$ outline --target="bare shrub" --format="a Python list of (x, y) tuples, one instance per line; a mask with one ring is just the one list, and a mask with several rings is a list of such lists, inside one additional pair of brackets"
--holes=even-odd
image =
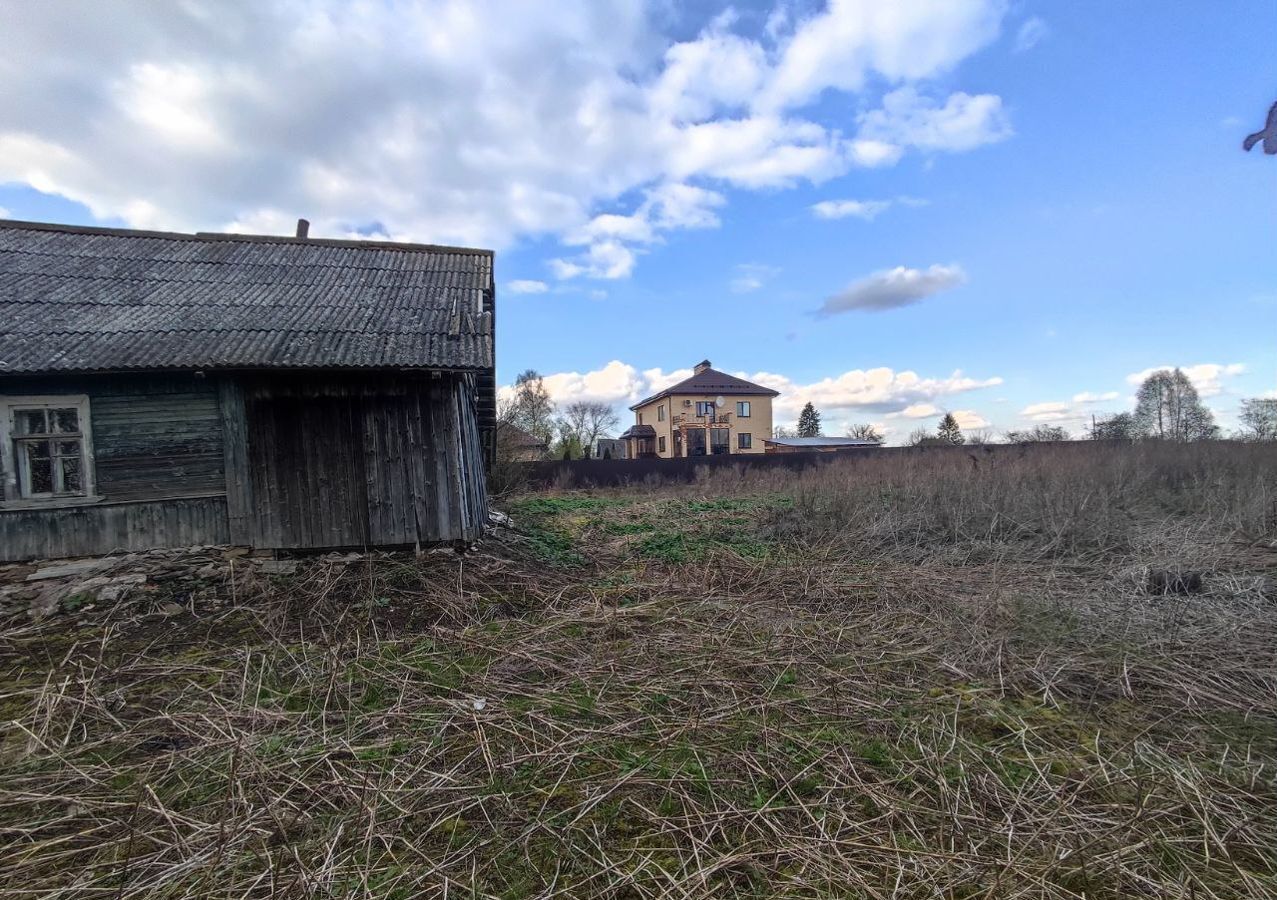
[(1186, 445), (1157, 442), (1117, 445), (1078, 442), (965, 453), (949, 451), (841, 460), (797, 478), (794, 506), (777, 516), (778, 531), (858, 550), (918, 559), (956, 551), (971, 558), (1013, 555), (1019, 558), (1081, 557), (1096, 554), (1125, 554), (1141, 548), (1150, 518), (1181, 517), (1179, 524), (1204, 540), (1271, 537), (1277, 534), (1272, 508), (1277, 501), (1277, 454), (1256, 446), (1215, 442)]

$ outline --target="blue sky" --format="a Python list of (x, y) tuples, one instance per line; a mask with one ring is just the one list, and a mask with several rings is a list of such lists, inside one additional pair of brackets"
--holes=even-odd
[(1277, 11), (1271, 2), (1172, 5), (1004, 2), (870, 4), (654, 5), (619, 3), (555, 4), (553, 17), (524, 4), (378, 3), (145, 8), (102, 4), (101, 19), (73, 24), (16, 5), (0, 13), (0, 77), (23, 88), (0, 100), (0, 205), (12, 218), (284, 233), (304, 214), (318, 236), (370, 232), (402, 239), (480, 244), (498, 249), (498, 363), (503, 383), (527, 367), (544, 372), (557, 400), (603, 399), (621, 408), (703, 359), (782, 389), (781, 422), (813, 399), (833, 434), (852, 422), (877, 422), (896, 441), (950, 409), (970, 426), (1002, 430), (1046, 421), (1078, 431), (1089, 416), (1129, 408), (1135, 375), (1156, 366), (1183, 365), (1227, 427), (1241, 398), (1277, 392), (1277, 158), (1239, 149), (1277, 95)]

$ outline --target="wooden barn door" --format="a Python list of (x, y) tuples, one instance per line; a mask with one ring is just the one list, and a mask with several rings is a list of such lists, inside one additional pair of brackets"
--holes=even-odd
[(363, 413), (364, 462), (367, 475), (367, 516), (370, 540), (375, 545), (415, 544), (419, 539), (418, 516), (424, 498), (413, 475), (424, 452), (414, 413), (416, 404), (406, 395), (387, 395), (365, 398)]
[(251, 479), (253, 503), (250, 511), (252, 542), (255, 546), (288, 548), (364, 546), (369, 542), (367, 483), (363, 445), (363, 413), (357, 396), (250, 396), (246, 398), (247, 461)]

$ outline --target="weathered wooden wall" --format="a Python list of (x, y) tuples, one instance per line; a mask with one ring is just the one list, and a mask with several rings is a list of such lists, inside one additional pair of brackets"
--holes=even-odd
[(477, 417), (473, 376), (378, 375), (356, 376), (341, 374), (300, 378), (274, 377), (244, 380), (223, 386), (222, 407), (225, 424), (231, 534), (233, 542), (285, 548), (413, 544), (478, 538), (487, 516), (485, 473)]
[[(93, 376), (23, 376), (0, 380), (0, 395), (84, 394), (89, 397), (96, 493), (100, 502), (78, 506), (0, 510), (0, 560), (99, 554), (115, 551), (227, 542), (229, 533), (226, 514), (223, 441), (215, 381), (188, 374), (122, 374)], [(0, 459), (11, 457), (6, 447)]]
[(313, 548), (426, 543), (479, 538), (487, 516), (485, 472), (473, 375), (366, 375), (343, 373), (293, 375), (275, 373), (210, 376), (124, 375), (0, 379), (0, 394), (88, 394), (100, 503), (58, 508), (0, 509), (0, 560), (102, 553), (113, 551), (217, 543), (247, 544), (265, 548)]
[(0, 395), (82, 394), (88, 396), (96, 471), (96, 493), (106, 501), (145, 500), (224, 493), (223, 443), (215, 381), (188, 374), (158, 375), (55, 376), (10, 378), (0, 382)]
[(229, 543), (225, 498), (215, 496), (97, 504), (57, 509), (26, 509), (0, 512), (0, 561), (94, 555), (159, 547), (176, 547)]

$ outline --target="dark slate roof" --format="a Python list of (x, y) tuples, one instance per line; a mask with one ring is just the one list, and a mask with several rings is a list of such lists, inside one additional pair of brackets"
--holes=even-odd
[(690, 377), (631, 406), (631, 411), (667, 396), (688, 395), (755, 395), (778, 396), (780, 392), (710, 368), (705, 368)]
[(636, 425), (632, 426), (620, 435), (618, 439), (655, 437), (656, 433), (655, 428), (650, 425), (645, 424), (643, 425)]
[(815, 448), (826, 447), (881, 447), (881, 442), (847, 437), (821, 437), (788, 437), (766, 438), (764, 442), (782, 446)]
[(299, 368), (412, 368), (480, 370), (493, 366), (493, 254), (489, 251), (384, 242), (286, 238), (222, 234), (180, 234), (0, 221), (0, 372), (107, 371), (136, 369)]

